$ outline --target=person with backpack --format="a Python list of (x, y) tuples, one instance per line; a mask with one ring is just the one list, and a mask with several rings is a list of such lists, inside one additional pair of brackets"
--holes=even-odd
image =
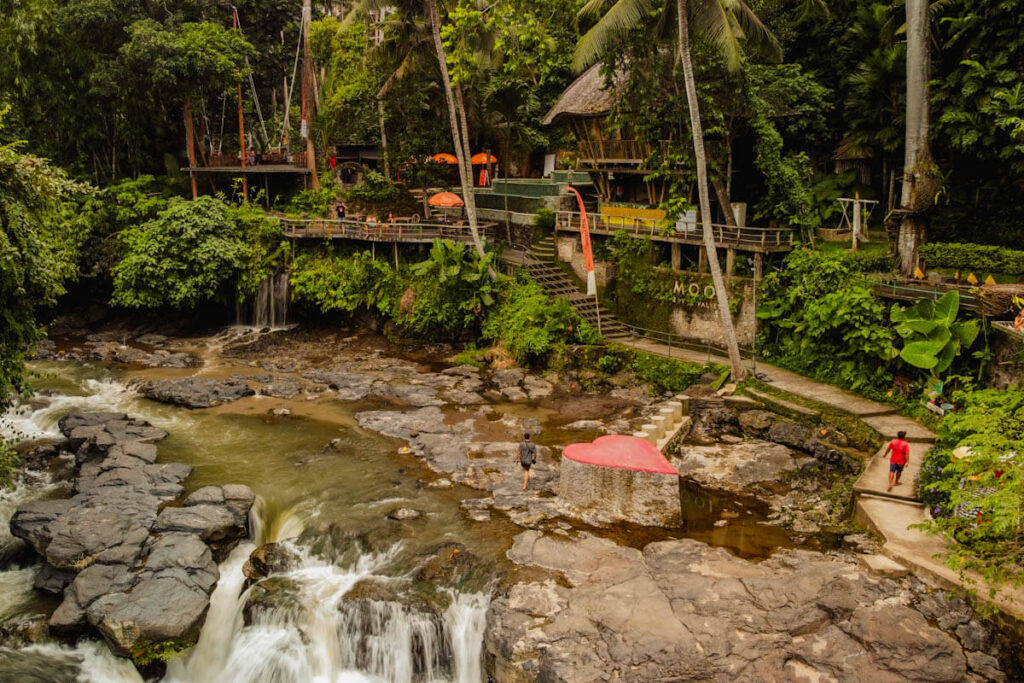
[(522, 490), (526, 491), (530, 476), (530, 469), (535, 461), (537, 453), (537, 448), (531, 441), (531, 435), (527, 433), (523, 436), (523, 440), (518, 447), (515, 462), (519, 463), (523, 470), (523, 481)]
[(900, 478), (905, 467), (909, 461), (909, 444), (905, 439), (906, 435), (906, 431), (899, 431), (896, 438), (891, 441), (887, 446), (884, 455), (891, 453), (888, 486), (887, 491), (891, 491), (893, 486), (900, 486)]

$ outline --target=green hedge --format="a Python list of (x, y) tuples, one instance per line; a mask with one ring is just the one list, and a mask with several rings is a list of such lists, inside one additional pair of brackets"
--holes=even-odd
[(929, 243), (920, 247), (920, 254), (930, 268), (943, 267), (985, 273), (995, 272), (1013, 276), (1024, 276), (1024, 251), (995, 246), (964, 243)]

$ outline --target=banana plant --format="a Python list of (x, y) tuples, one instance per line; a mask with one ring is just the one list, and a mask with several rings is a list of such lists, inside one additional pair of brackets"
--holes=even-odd
[(894, 303), (889, 316), (904, 344), (898, 355), (908, 364), (928, 371), (934, 377), (948, 369), (960, 352), (973, 344), (979, 332), (978, 320), (957, 321), (960, 300), (958, 291), (951, 290), (937, 300), (923, 299), (905, 309)]

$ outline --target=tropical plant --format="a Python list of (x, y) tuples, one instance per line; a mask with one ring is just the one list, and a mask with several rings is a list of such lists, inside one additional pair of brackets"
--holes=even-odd
[(979, 332), (978, 320), (957, 321), (959, 306), (959, 292), (953, 289), (937, 300), (926, 298), (907, 308), (894, 304), (890, 313), (890, 318), (904, 343), (899, 355), (906, 362), (915, 367), (926, 370), (934, 377), (948, 369), (958, 355), (973, 344)]
[(494, 305), (500, 287), (488, 274), (493, 268), (494, 254), (489, 252), (479, 259), (467, 244), (435, 239), (430, 251), (429, 258), (411, 267), (415, 295), (411, 306), (405, 306), (403, 312), (404, 324), (415, 332), (425, 332), (434, 327), (450, 331), (479, 329), (488, 310)]
[[(73, 182), (43, 159), (23, 153), (21, 143), (0, 144), (0, 410), (8, 404), (12, 393), (23, 389), (23, 360), (32, 345), (43, 336), (37, 322), (37, 313), (41, 308), (54, 305), (58, 297), (65, 293), (65, 283), (76, 275), (76, 259), (79, 246), (86, 236), (86, 226), (70, 220), (65, 211), (65, 201), (89, 188)], [(0, 132), (7, 108), (0, 108)]]
[[(250, 267), (258, 266), (253, 260), (255, 243), (261, 236), (261, 231), (254, 231), (252, 222), (258, 219), (263, 226), (261, 214), (237, 214), (221, 200), (211, 197), (201, 197), (190, 202), (176, 197), (153, 219), (124, 230), (119, 237), (124, 245), (124, 256), (113, 268), (113, 303), (131, 308), (149, 308), (170, 307), (187, 310), (207, 301), (227, 302), (233, 298), (239, 282)], [(274, 228), (269, 226), (262, 236), (274, 235)]]

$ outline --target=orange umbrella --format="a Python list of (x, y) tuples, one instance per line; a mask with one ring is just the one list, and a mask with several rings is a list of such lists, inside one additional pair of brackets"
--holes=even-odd
[(456, 164), (458, 163), (458, 159), (455, 155), (448, 153), (440, 153), (433, 155), (432, 160), (439, 163)]
[(430, 197), (429, 201), (429, 205), (437, 207), (451, 208), (464, 206), (464, 202), (462, 198), (455, 194), (450, 192), (441, 192)]
[(499, 161), (495, 156), (484, 153), (477, 153), (471, 157), (471, 165), (481, 165), (491, 163), (496, 163)]

